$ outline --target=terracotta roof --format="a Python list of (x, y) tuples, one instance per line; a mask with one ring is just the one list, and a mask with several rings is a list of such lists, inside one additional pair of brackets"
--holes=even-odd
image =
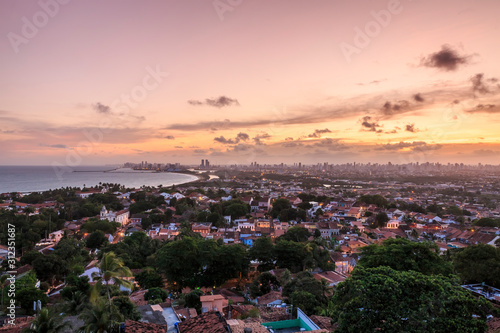
[(260, 320), (263, 322), (270, 322), (286, 320), (291, 319), (289, 314), (286, 313), (286, 308), (276, 307), (269, 307), (265, 306), (267, 307), (259, 307), (260, 315)]
[(282, 300), (282, 296), (281, 292), (273, 291), (270, 292), (257, 298), (258, 304), (261, 305), (266, 305), (277, 300)]
[(322, 329), (328, 330), (329, 332), (333, 332), (335, 328), (335, 326), (331, 324), (332, 319), (330, 317), (326, 317), (322, 316), (312, 315), (312, 316), (308, 317)]
[(167, 325), (161, 325), (150, 323), (134, 321), (130, 320), (126, 320), (125, 323), (125, 332), (142, 333), (148, 332), (155, 333), (167, 333)]
[(25, 328), (30, 326), (31, 323), (34, 318), (35, 317), (16, 317), (15, 320), (14, 325), (6, 324), (5, 326), (1, 327), (0, 328), (0, 332), (19, 333)]
[(203, 295), (205, 296), (200, 296), (200, 301), (203, 302), (208, 302), (217, 300), (221, 299), (225, 299), (226, 298), (222, 295)]
[(225, 333), (229, 332), (226, 327), (226, 322), (219, 312), (210, 311), (180, 323), (178, 326), (180, 333)]
[(500, 332), (500, 318), (493, 318), (487, 322), (488, 327), (488, 331), (487, 332), (495, 333)]
[(250, 328), (252, 329), (252, 333), (269, 333), (269, 332), (264, 326), (257, 322), (245, 322), (241, 320), (235, 319), (231, 319), (233, 320), (228, 320), (227, 322), (231, 329), (232, 333), (244, 333), (244, 329), (246, 328)]

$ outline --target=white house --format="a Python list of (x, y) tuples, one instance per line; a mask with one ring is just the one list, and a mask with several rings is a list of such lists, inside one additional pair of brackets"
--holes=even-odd
[(100, 213), (100, 219), (103, 220), (107, 219), (108, 221), (120, 223), (122, 226), (128, 224), (129, 220), (129, 216), (130, 214), (128, 210), (123, 210), (115, 212), (113, 211), (108, 211), (104, 205)]

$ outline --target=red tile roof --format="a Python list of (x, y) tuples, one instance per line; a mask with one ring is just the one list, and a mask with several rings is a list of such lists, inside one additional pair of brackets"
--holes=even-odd
[(226, 329), (227, 325), (225, 319), (221, 316), (219, 312), (210, 311), (190, 319), (178, 324), (179, 331), (182, 333), (225, 333), (230, 332)]
[(167, 325), (161, 325), (150, 323), (134, 321), (130, 320), (126, 320), (125, 323), (125, 332), (142, 333), (150, 332), (153, 333), (167, 333)]

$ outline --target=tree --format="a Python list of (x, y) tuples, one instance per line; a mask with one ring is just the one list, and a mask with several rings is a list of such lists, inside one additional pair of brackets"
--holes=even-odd
[(270, 212), (270, 213), (273, 218), (277, 218), (281, 211), (292, 208), (289, 200), (282, 198), (279, 199), (275, 200), (272, 205), (272, 209)]
[(232, 219), (236, 219), (242, 216), (245, 216), (249, 211), (248, 207), (246, 204), (240, 203), (233, 203), (226, 208), (224, 212), (224, 215), (230, 215)]
[(48, 303), (48, 298), (45, 293), (35, 286), (37, 279), (35, 272), (32, 271), (27, 274), (21, 277), (15, 281), (16, 291), (15, 297), (16, 305), (20, 305), (21, 309), (23, 309), (27, 314), (31, 314), (34, 312), (33, 307), (33, 302), (40, 300), (43, 307)]
[(246, 250), (242, 245), (226, 245), (220, 244), (213, 240), (205, 240), (201, 238), (183, 237), (184, 238), (169, 243), (160, 249), (156, 255), (156, 264), (159, 271), (163, 273), (167, 279), (172, 283), (174, 288), (182, 288), (187, 286), (193, 288), (204, 286), (211, 287), (220, 285), (229, 279), (238, 277), (242, 274), (246, 274), (249, 263)]
[(376, 228), (384, 228), (389, 220), (389, 218), (385, 212), (379, 212), (375, 217), (373, 226)]
[[(303, 311), (308, 315), (310, 315), (315, 314), (315, 309), (317, 305), (316, 299), (314, 295), (306, 291), (298, 290), (300, 291), (294, 291), (291, 295), (290, 299), (293, 306), (299, 308)], [(319, 312), (319, 310), (317, 311), (316, 312)]]
[(78, 330), (87, 333), (105, 333), (118, 332), (119, 325), (124, 319), (123, 315), (119, 311), (117, 307), (112, 304), (107, 302), (105, 298), (99, 298), (91, 308), (87, 309), (79, 315), (79, 319), (84, 320), (84, 325)]
[(269, 272), (264, 272), (257, 277), (252, 283), (250, 287), (250, 293), (253, 298), (269, 293), (272, 290), (276, 290), (279, 288), (280, 284), (278, 280), (274, 275)]
[(105, 235), (104, 232), (100, 230), (97, 230), (90, 234), (86, 240), (86, 244), (88, 248), (93, 249), (99, 249), (108, 243), (108, 239)]
[(367, 268), (372, 268), (380, 266), (388, 266), (393, 269), (401, 271), (412, 270), (428, 275), (437, 274), (448, 275), (452, 274), (452, 267), (450, 263), (445, 261), (438, 253), (439, 249), (436, 244), (427, 242), (414, 242), (402, 238), (398, 239), (387, 239), (380, 245), (369, 245), (361, 249), (361, 258), (357, 265)]
[(414, 271), (397, 271), (387, 267), (367, 268), (357, 268), (352, 273), (351, 277), (339, 284), (331, 301), (333, 309), (333, 321), (338, 324), (337, 332), (372, 332), (378, 330), (385, 332), (484, 332), (486, 325), (486, 315), (491, 307), (484, 298), (475, 299), (469, 292), (459, 286), (454, 279), (438, 275), (430, 276)]
[(500, 249), (487, 244), (478, 244), (459, 250), (452, 256), (453, 264), (455, 270), (464, 283), (483, 283), (500, 289)]
[(77, 292), (72, 293), (68, 296), (67, 300), (65, 304), (64, 311), (69, 314), (76, 315), (81, 313), (85, 310), (91, 307), (88, 296), (84, 293), (80, 291), (75, 291)]
[(303, 269), (303, 265), (305, 261), (308, 256), (308, 254), (305, 250), (304, 244), (286, 240), (279, 240), (274, 248), (274, 255), (276, 259), (276, 265), (280, 268), (286, 268), (295, 273), (300, 271)]
[(31, 314), (34, 312), (33, 307), (33, 302), (40, 300), (43, 307), (48, 303), (48, 298), (46, 294), (42, 291), (34, 286), (23, 288), (16, 291), (16, 303), (19, 302), (21, 307), (27, 314)]
[(198, 313), (201, 313), (202, 304), (200, 298), (200, 296), (204, 294), (199, 290), (194, 290), (184, 296), (185, 304), (186, 307), (191, 308), (195, 308)]
[(311, 294), (315, 297), (315, 301), (317, 305), (322, 305), (326, 304), (326, 298), (324, 292), (324, 288), (321, 282), (315, 279), (310, 272), (301, 272), (296, 275), (295, 279), (291, 280), (288, 284), (283, 287), (283, 296), (290, 297), (296, 291), (303, 291), (307, 292)]
[(62, 317), (57, 313), (46, 308), (42, 308), (38, 316), (32, 321), (30, 326), (22, 330), (22, 333), (57, 333), (62, 332), (71, 327), (71, 324), (68, 322), (64, 322)]
[(163, 287), (164, 283), (163, 282), (163, 278), (152, 269), (149, 268), (136, 275), (135, 279), (143, 289), (149, 289), (155, 287)]
[(311, 235), (311, 234), (306, 228), (299, 226), (295, 226), (290, 228), (289, 228), (285, 234), (279, 237), (279, 239), (297, 242), (306, 242)]
[(99, 271), (92, 273), (92, 279), (96, 282), (92, 291), (92, 300), (96, 300), (99, 293), (103, 286), (105, 287), (109, 305), (111, 306), (110, 284), (111, 280), (115, 286), (122, 286), (132, 288), (132, 283), (122, 278), (132, 276), (130, 269), (124, 265), (122, 260), (117, 258), (113, 252), (109, 252), (104, 254), (98, 266)]
[(132, 320), (137, 321), (141, 319), (141, 315), (137, 310), (137, 306), (130, 300), (128, 296), (116, 296), (118, 297), (114, 297), (112, 302), (113, 304), (124, 317), (125, 320), (128, 319)]
[(147, 300), (156, 300), (158, 299), (162, 301), (162, 302), (167, 298), (168, 294), (166, 291), (160, 288), (150, 288), (144, 295), (144, 299)]
[(255, 241), (252, 247), (249, 251), (249, 257), (252, 259), (258, 260), (259, 262), (258, 270), (262, 272), (262, 271), (266, 271), (274, 268), (274, 264), (275, 258), (273, 254), (274, 245), (271, 239), (265, 236), (264, 236), (255, 240)]

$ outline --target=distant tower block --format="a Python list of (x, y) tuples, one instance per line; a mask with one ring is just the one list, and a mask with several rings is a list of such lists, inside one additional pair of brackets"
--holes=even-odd
[(210, 165), (210, 164), (208, 159), (206, 159), (205, 161), (205, 165), (208, 169)]
[(204, 168), (205, 164), (205, 160), (203, 159), (201, 159), (201, 166), (200, 164), (201, 168)]

